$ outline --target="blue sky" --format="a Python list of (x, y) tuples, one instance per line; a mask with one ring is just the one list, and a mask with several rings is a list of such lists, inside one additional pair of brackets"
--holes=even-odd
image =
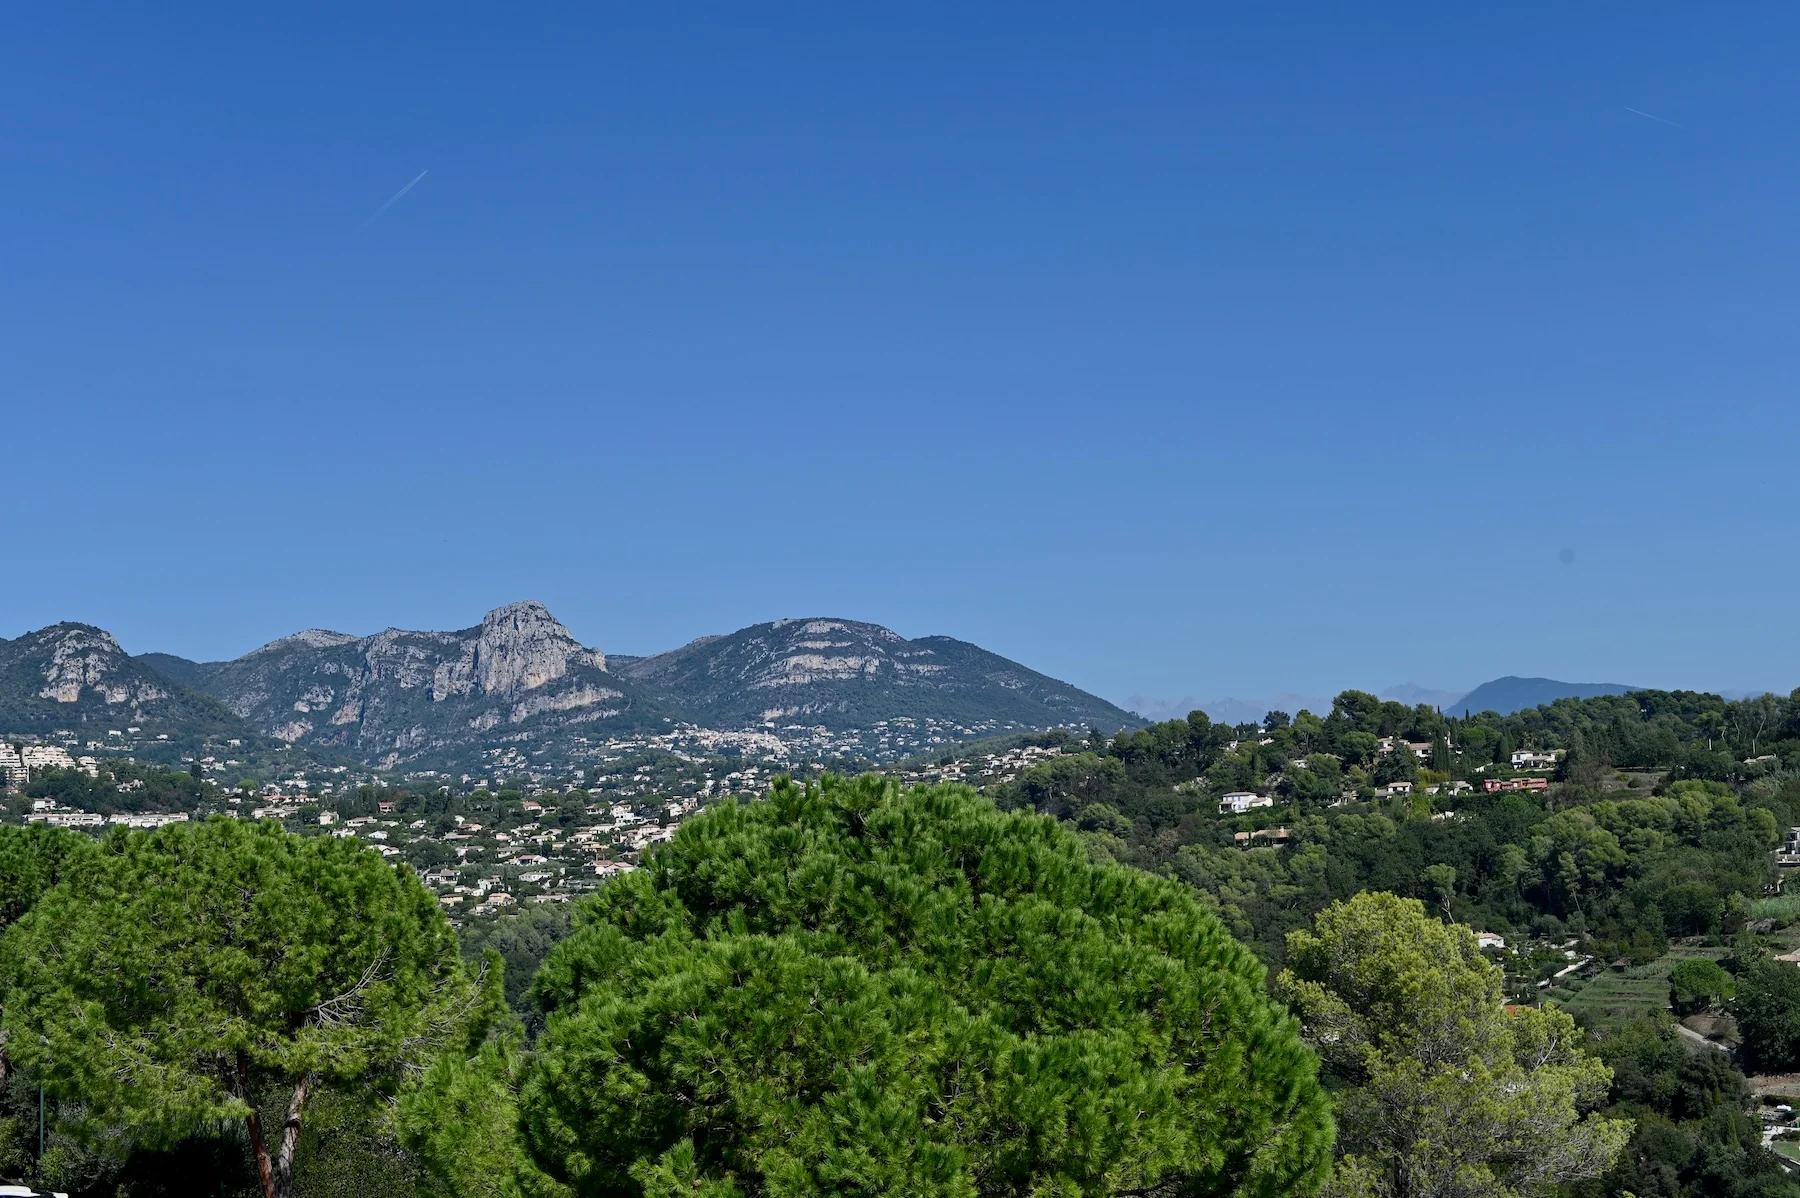
[(68, 618), (104, 624), (131, 648), (225, 657), (297, 628), (461, 627), (508, 599), (539, 597), (591, 645), (638, 653), (776, 616), (833, 614), (967, 638), (1111, 697), (1311, 692), (1412, 681), (1453, 689), (1502, 673), (1784, 691), (1800, 682), (1796, 316), (1800, 10), (1786, 5), (1021, 5), (249, 6), (13, 5), (0, 17), (0, 493), (10, 549), (0, 636)]

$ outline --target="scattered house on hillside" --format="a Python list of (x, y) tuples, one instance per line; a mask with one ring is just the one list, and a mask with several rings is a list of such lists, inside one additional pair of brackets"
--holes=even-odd
[(1220, 810), (1222, 814), (1242, 814), (1253, 809), (1273, 807), (1273, 798), (1248, 791), (1233, 791), (1222, 796), (1220, 802)]
[(1236, 832), (1233, 838), (1237, 847), (1245, 849), (1264, 846), (1277, 846), (1289, 843), (1291, 839), (1290, 831), (1285, 825), (1280, 827), (1263, 829), (1252, 832)]
[(1506, 791), (1539, 791), (1548, 789), (1549, 781), (1541, 777), (1502, 779), (1491, 778), (1483, 780), (1483, 789), (1487, 794)]
[(1561, 750), (1547, 750), (1522, 749), (1512, 752), (1511, 763), (1514, 769), (1527, 770), (1535, 770), (1554, 769), (1561, 754)]
[(1414, 787), (1413, 782), (1408, 780), (1397, 780), (1376, 788), (1377, 797), (1387, 798), (1412, 795)]
[(1503, 951), (1506, 947), (1506, 941), (1502, 936), (1489, 932), (1476, 932), (1476, 938), (1478, 946), (1481, 950)]

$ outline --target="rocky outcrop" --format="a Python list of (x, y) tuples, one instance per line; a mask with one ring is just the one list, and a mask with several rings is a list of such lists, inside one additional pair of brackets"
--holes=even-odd
[(584, 646), (539, 602), (525, 601), (494, 609), (476, 627), (452, 632), (388, 629), (363, 639), (317, 630), (282, 638), (238, 660), (203, 668), (208, 689), (247, 720), (288, 742), (346, 751), (363, 759), (404, 766), (478, 755), (501, 727), (528, 740), (552, 737), (566, 723), (603, 721), (624, 729), (648, 714), (631, 684), (609, 675), (604, 654)]
[(151, 726), (172, 731), (215, 730), (234, 721), (218, 704), (159, 674), (125, 653), (111, 633), (90, 625), (63, 622), (13, 640), (0, 640), (0, 732), (35, 733), (101, 722), (116, 728), (124, 725)]
[(132, 702), (148, 702), (167, 697), (167, 692), (135, 670), (114, 637), (104, 630), (80, 625), (66, 625), (60, 635), (46, 638), (50, 655), (41, 668), (45, 685), (38, 691), (39, 697), (63, 704), (77, 703), (87, 691), (107, 704), (116, 705)]

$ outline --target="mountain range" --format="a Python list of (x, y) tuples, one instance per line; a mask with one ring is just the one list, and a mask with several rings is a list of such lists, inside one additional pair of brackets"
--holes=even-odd
[(0, 643), (0, 732), (29, 733), (130, 724), (152, 734), (261, 737), (377, 768), (422, 768), (467, 763), (498, 750), (586, 745), (677, 727), (773, 731), (794, 727), (842, 733), (898, 721), (914, 732), (892, 750), (1026, 728), (1091, 725), (1108, 731), (1142, 722), (1122, 708), (967, 642), (939, 636), (909, 639), (876, 624), (825, 618), (774, 621), (646, 657), (613, 656), (581, 644), (538, 602), (520, 602), (493, 610), (475, 627), (446, 632), (393, 629), (362, 637), (320, 629), (298, 631), (230, 661), (198, 662), (160, 652), (131, 657), (108, 632), (88, 625), (60, 624)]

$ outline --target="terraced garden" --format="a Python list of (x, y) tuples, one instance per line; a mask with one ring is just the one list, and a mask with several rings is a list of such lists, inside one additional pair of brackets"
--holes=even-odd
[(1728, 953), (1725, 948), (1674, 946), (1665, 955), (1646, 965), (1603, 969), (1584, 978), (1570, 977), (1549, 990), (1544, 997), (1585, 1023), (1608, 1031), (1668, 1005), (1670, 970), (1681, 960), (1694, 958), (1721, 959)]

